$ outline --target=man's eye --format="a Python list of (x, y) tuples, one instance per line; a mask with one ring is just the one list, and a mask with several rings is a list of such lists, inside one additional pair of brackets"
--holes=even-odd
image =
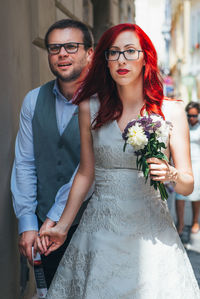
[(128, 49), (126, 52), (129, 54), (133, 54), (137, 51), (134, 49)]
[(59, 50), (60, 46), (59, 46), (53, 45), (55, 46), (51, 46), (50, 49), (51, 51), (55, 51)]
[(69, 44), (65, 46), (67, 47), (66, 48), (69, 50), (74, 50), (78, 47), (74, 44)]

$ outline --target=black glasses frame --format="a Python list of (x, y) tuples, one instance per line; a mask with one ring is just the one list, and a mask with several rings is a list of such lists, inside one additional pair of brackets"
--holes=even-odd
[[(49, 54), (56, 55), (60, 53), (62, 47), (64, 47), (65, 51), (69, 54), (73, 54), (77, 52), (79, 47), (79, 45), (85, 45), (85, 43), (73, 42), (69, 42), (67, 43), (63, 43), (49, 44), (47, 45), (47, 49)], [(68, 44), (69, 45), (76, 45), (76, 49), (71, 51), (72, 50), (67, 49)], [(58, 47), (58, 51), (51, 52), (50, 46), (56, 46)]]
[(187, 114), (187, 117), (190, 118), (198, 118), (198, 114)]
[(107, 61), (115, 61), (119, 60), (120, 55), (123, 54), (124, 58), (127, 60), (131, 60), (131, 61), (140, 59), (139, 58), (139, 53), (144, 51), (140, 50), (137, 50), (135, 49), (133, 50), (137, 51), (138, 55), (137, 58), (131, 59), (127, 58), (125, 54), (126, 53), (130, 50), (118, 51), (120, 50), (116, 50), (114, 51), (118, 53), (118, 57), (115, 59), (109, 59), (108, 56), (110, 50), (106, 50), (105, 53), (105, 57)]

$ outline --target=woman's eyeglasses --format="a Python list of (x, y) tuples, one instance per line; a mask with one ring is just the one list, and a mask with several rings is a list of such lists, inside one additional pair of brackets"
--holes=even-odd
[(122, 53), (124, 57), (127, 60), (137, 60), (139, 57), (139, 53), (144, 51), (140, 50), (137, 50), (132, 48), (124, 51), (114, 50), (109, 50), (105, 51), (105, 57), (107, 61), (117, 61), (119, 58)]

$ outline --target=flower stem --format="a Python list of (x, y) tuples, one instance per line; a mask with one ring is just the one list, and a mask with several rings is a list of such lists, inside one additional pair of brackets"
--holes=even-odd
[(163, 183), (159, 182), (158, 183), (158, 187), (161, 195), (161, 199), (163, 200), (167, 200), (168, 198), (168, 194), (165, 187)]

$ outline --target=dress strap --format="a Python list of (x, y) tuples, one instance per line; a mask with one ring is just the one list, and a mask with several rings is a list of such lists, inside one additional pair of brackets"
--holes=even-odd
[(95, 95), (91, 96), (90, 101), (90, 110), (91, 124), (92, 124), (94, 120), (97, 115), (99, 108), (100, 104), (97, 94), (93, 94)]
[(176, 100), (165, 100), (164, 98), (162, 105), (162, 111), (165, 117), (166, 122), (167, 121), (171, 121), (171, 112), (173, 108), (175, 101)]

